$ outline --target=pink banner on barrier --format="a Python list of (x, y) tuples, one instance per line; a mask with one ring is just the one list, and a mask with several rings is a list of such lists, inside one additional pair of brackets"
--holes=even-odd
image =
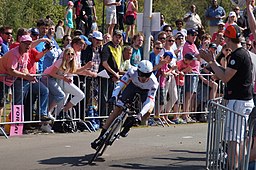
[[(24, 109), (23, 105), (14, 105), (10, 114), (11, 114), (11, 121), (14, 122), (22, 122), (22, 120)], [(10, 131), (10, 136), (19, 136), (23, 134), (23, 124), (11, 124)]]

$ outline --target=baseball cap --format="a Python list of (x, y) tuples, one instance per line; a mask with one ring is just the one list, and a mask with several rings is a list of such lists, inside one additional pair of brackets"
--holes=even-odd
[(224, 25), (226, 24), (222, 21), (221, 21), (216, 25)]
[(196, 34), (197, 36), (198, 32), (194, 29), (191, 29), (187, 30), (187, 35), (195, 35)]
[(75, 30), (74, 32), (74, 36), (76, 36), (83, 35), (83, 34), (82, 30)]
[(21, 35), (20, 42), (24, 42), (28, 41), (32, 42), (32, 37), (31, 39), (30, 35), (23, 35), (22, 37)]
[(191, 53), (186, 53), (184, 57), (185, 58), (189, 60), (197, 60), (197, 58)]
[(217, 45), (214, 43), (210, 43), (209, 46), (209, 48), (213, 48), (217, 49)]
[(234, 16), (236, 16), (236, 13), (233, 11), (232, 10), (229, 14), (229, 17)]
[(166, 56), (170, 56), (170, 58), (174, 58), (173, 54), (170, 52), (165, 52), (163, 56), (166, 57)]
[(118, 30), (115, 30), (113, 34), (114, 35), (118, 35), (122, 36), (122, 31)]
[(229, 38), (237, 39), (238, 38), (241, 36), (241, 32), (239, 27), (236, 25), (230, 25), (225, 29), (224, 36), (225, 36)]
[(30, 32), (32, 33), (30, 34), (34, 36), (39, 35), (39, 30), (36, 28), (31, 28)]
[(91, 45), (91, 43), (86, 36), (82, 35), (80, 35), (80, 37), (87, 45)]
[(71, 1), (69, 1), (68, 4), (70, 6), (74, 6), (74, 3)]
[(182, 38), (184, 38), (184, 35), (183, 34), (179, 32), (179, 33), (176, 34), (175, 39)]
[(103, 40), (103, 36), (101, 32), (99, 31), (94, 31), (92, 37), (98, 40)]

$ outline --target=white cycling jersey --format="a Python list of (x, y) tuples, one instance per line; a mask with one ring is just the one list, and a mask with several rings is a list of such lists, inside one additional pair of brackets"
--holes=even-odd
[[(124, 86), (128, 85), (131, 82), (136, 86), (141, 89), (146, 90), (148, 90), (148, 96), (146, 100), (143, 104), (143, 107), (140, 113), (142, 114), (142, 116), (146, 114), (153, 105), (154, 107), (155, 98), (159, 83), (158, 83), (157, 79), (153, 73), (151, 75), (148, 81), (144, 83), (140, 82), (139, 79), (137, 68), (138, 67), (131, 67), (121, 79), (120, 81), (115, 88), (112, 94), (112, 96), (117, 97)], [(118, 101), (117, 105), (122, 106), (123, 106), (123, 103), (120, 101)]]

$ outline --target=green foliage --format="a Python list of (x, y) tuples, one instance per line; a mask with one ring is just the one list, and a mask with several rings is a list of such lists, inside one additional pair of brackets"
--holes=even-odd
[[(64, 11), (65, 7), (58, 5), (59, 0), (0, 0), (0, 25), (8, 25), (14, 28), (14, 32), (21, 27), (29, 28), (35, 26), (37, 19), (47, 17), (45, 16), (50, 15), (52, 20), (56, 23), (60, 19), (64, 19)], [(191, 3), (197, 5), (197, 11), (203, 23), (203, 25), (207, 27), (207, 22), (204, 16), (205, 10), (210, 6), (211, 0), (153, 0), (153, 12), (160, 12), (164, 14), (167, 22), (175, 26), (175, 20), (181, 19), (184, 15), (190, 8)], [(98, 22), (97, 20), (98, 26), (102, 26), (103, 17), (105, 21), (105, 16), (103, 13), (103, 0), (95, 0)], [(232, 9), (231, 5), (230, 0), (218, 0), (219, 4), (225, 8), (227, 15)], [(138, 0), (139, 8), (139, 12), (143, 12), (144, 0)]]
[(64, 7), (59, 5), (54, 4), (54, 0), (1, 0), (0, 3), (0, 25), (7, 25), (13, 27), (15, 32), (18, 28), (23, 27), (28, 28), (32, 27), (36, 25), (36, 21), (40, 18), (44, 18), (48, 15), (50, 15), (52, 19), (55, 23), (60, 19), (64, 18)]

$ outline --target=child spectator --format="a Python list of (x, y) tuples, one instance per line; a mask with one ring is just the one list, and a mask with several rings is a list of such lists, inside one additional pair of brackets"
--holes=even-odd
[[(173, 70), (170, 67), (169, 69), (169, 64), (172, 60), (174, 57), (172, 53), (170, 52), (165, 52), (163, 56), (164, 58), (165, 63), (163, 65), (159, 70), (158, 72), (160, 88), (160, 113), (167, 112), (169, 112), (170, 111), (165, 109), (167, 106), (167, 100), (168, 96), (172, 95), (170, 90), (169, 87), (170, 83), (167, 82), (170, 80), (170, 77), (169, 77)], [(167, 120), (167, 123), (174, 124), (176, 124), (170, 120), (169, 121), (168, 115), (164, 115), (163, 117), (166, 122)], [(159, 117), (159, 112), (156, 112), (156, 117)]]
[[(179, 75), (179, 76), (176, 77), (177, 80), (175, 81), (177, 82), (179, 99), (177, 103), (175, 104), (174, 108), (174, 112), (178, 112), (179, 110), (179, 104), (178, 102), (182, 101), (183, 105), (183, 108), (185, 108), (184, 104), (188, 104), (183, 102), (184, 98), (183, 99), (184, 93), (184, 84), (186, 93), (191, 86), (191, 83), (189, 79), (186, 81), (184, 81), (184, 74), (187, 74), (192, 73), (192, 68), (193, 66), (191, 64), (193, 60), (197, 60), (198, 59), (191, 54), (192, 53), (187, 53), (182, 60), (178, 61), (177, 63), (177, 67)], [(180, 119), (178, 114), (175, 114), (173, 120), (176, 124), (192, 122), (195, 122), (189, 117), (183, 117), (183, 119)], [(198, 62), (199, 64), (199, 61)]]
[(72, 39), (69, 35), (64, 35), (62, 41), (62, 50), (64, 51), (65, 48), (71, 43)]
[(64, 22), (61, 20), (59, 20), (58, 23), (55, 28), (55, 36), (57, 40), (59, 40), (63, 39), (64, 33), (64, 27), (63, 29)]
[(72, 1), (69, 1), (68, 4), (67, 9), (66, 7), (65, 18), (64, 16), (65, 20), (65, 35), (71, 35), (71, 32), (73, 28), (73, 7), (74, 5)]

